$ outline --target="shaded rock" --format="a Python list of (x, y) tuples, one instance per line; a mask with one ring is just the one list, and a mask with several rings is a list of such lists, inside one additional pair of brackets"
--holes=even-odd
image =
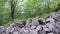
[(55, 23), (53, 18), (48, 18), (46, 21), (46, 23), (50, 23), (55, 26)]

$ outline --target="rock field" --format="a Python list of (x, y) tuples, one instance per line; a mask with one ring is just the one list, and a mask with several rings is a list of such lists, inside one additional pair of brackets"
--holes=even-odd
[(14, 19), (13, 23), (11, 23), (4, 27), (2, 26), (0, 26), (0, 34), (60, 34), (60, 13), (58, 12), (53, 12), (51, 13), (46, 15), (42, 18), (38, 16), (38, 17), (33, 18), (29, 18), (25, 20), (22, 20)]

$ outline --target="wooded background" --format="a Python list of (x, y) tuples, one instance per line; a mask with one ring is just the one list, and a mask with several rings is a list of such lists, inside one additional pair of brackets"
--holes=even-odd
[(3, 25), (8, 23), (14, 19), (23, 19), (31, 17), (42, 16), (48, 13), (49, 13), (54, 9), (55, 9), (60, 2), (60, 0), (0, 0), (0, 25)]

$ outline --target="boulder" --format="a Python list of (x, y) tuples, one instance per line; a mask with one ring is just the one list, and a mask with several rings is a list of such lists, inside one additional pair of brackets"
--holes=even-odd
[(47, 23), (46, 25), (49, 29), (51, 31), (56, 28), (50, 23)]
[(46, 21), (46, 23), (49, 23), (53, 25), (54, 26), (55, 26), (55, 22), (53, 18), (48, 18)]

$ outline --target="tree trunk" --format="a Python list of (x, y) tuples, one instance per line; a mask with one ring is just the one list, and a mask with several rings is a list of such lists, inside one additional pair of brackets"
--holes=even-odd
[(14, 14), (16, 5), (16, 1), (12, 0), (11, 3), (11, 14), (12, 22), (14, 19)]

